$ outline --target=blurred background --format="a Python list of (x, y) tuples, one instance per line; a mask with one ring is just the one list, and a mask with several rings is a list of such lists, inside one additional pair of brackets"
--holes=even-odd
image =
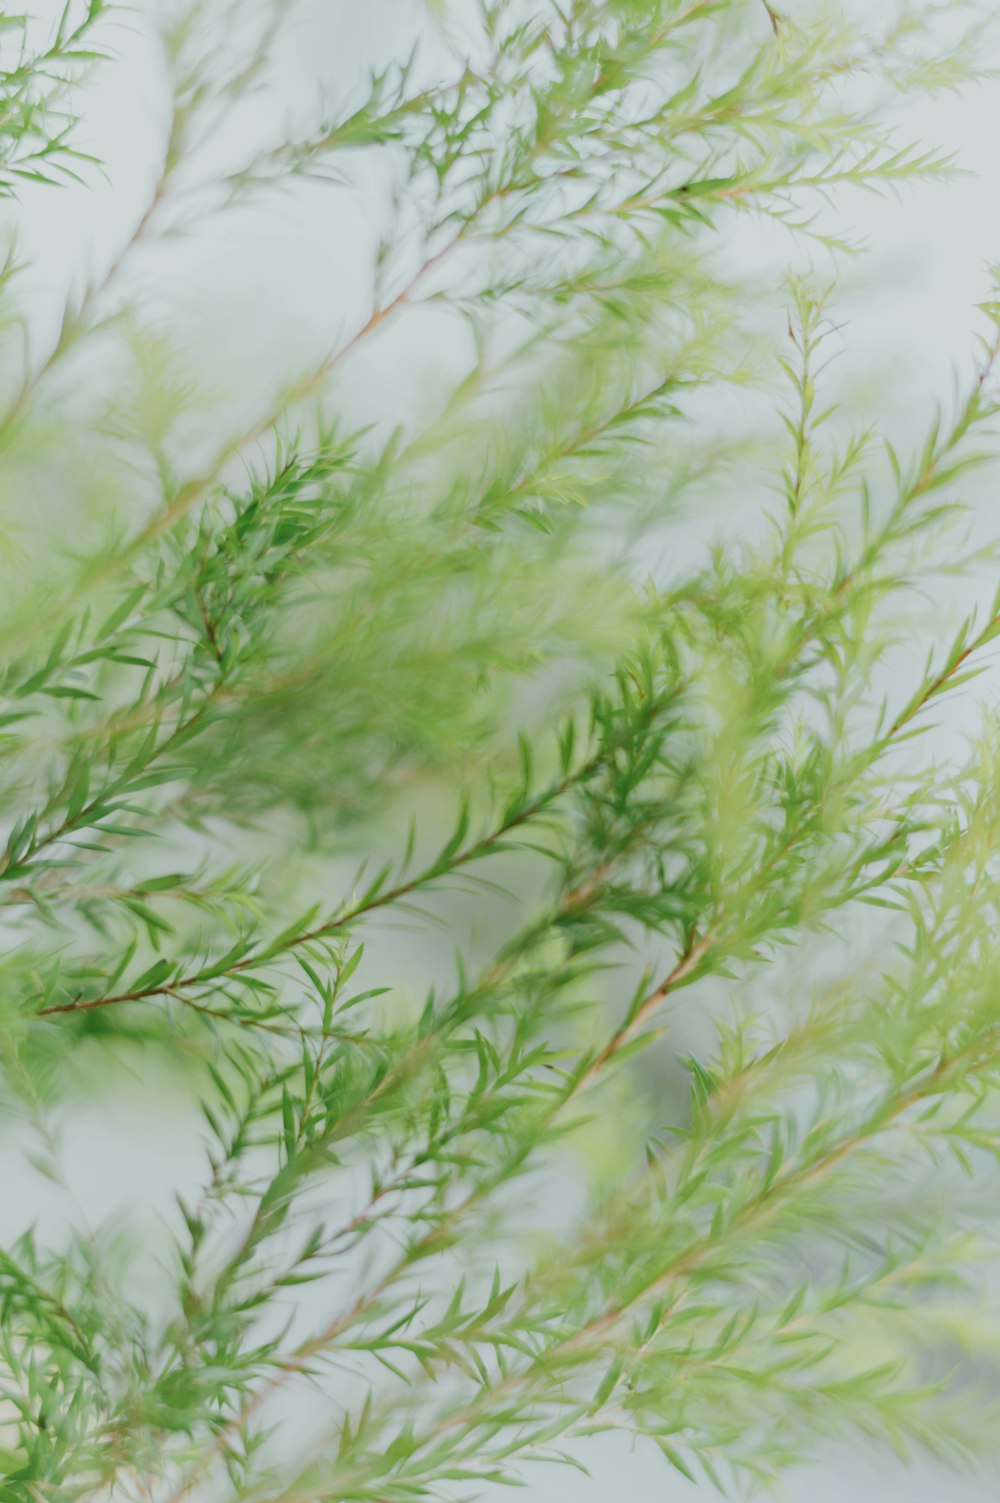
[[(836, 203), (836, 218), (864, 252), (839, 266), (835, 311), (846, 361), (859, 393), (877, 391), (886, 432), (902, 442), (920, 434), (934, 403), (950, 395), (954, 370), (969, 366), (976, 305), (991, 290), (990, 264), (1000, 258), (1000, 77), (946, 96), (899, 106), (900, 137), (954, 150), (965, 175), (949, 183), (905, 185), (897, 197), (879, 198), (846, 189)], [(218, 215), (194, 234), (181, 233), (136, 258), (125, 275), (131, 295), (200, 372), (217, 406), (253, 413), (285, 374), (322, 355), (368, 316), (382, 186), (375, 171), (368, 182), (289, 184), (259, 207)], [(17, 235), (27, 264), (22, 295), (36, 352), (57, 336), (60, 310), (110, 265), (142, 215), (163, 154), (169, 95), (156, 29), (161, 0), (138, 0), (109, 30), (116, 56), (78, 100), (84, 116), (81, 144), (105, 165), (82, 186), (55, 190), (29, 185), (0, 217)], [(101, 1091), (64, 1126), (63, 1170), (77, 1206), (95, 1224), (135, 1205), (167, 1214), (174, 1191), (200, 1178), (202, 1158), (192, 1106), (165, 1086), (162, 1101), (125, 1085)], [(428, 16), (419, 0), (301, 0), (274, 53), (274, 85), (238, 125), (241, 145), (313, 115), (331, 98), (351, 93), (370, 67), (404, 55)], [(997, 1484), (834, 1450), (819, 1463), (787, 1476), (788, 1503), (894, 1503), (984, 1502), (998, 1497)], [(446, 370), (455, 357), (448, 326), (420, 314), (370, 343), (338, 398), (354, 420), (389, 413), (394, 424), (418, 413), (427, 369)], [(655, 1449), (600, 1438), (577, 1450), (592, 1477), (570, 1470), (525, 1468), (523, 1497), (530, 1503), (626, 1498), (634, 1503), (697, 1497), (701, 1489), (668, 1472)], [(22, 1170), (19, 1145), (0, 1134), (0, 1236), (5, 1241), (32, 1220), (55, 1227), (68, 1210), (63, 1191)], [(776, 320), (790, 241), (773, 224), (748, 220), (733, 231), (730, 253), (770, 291)], [(679, 524), (694, 549), (726, 525), (724, 509), (709, 506)], [(392, 973), (405, 978), (411, 958), (405, 937), (386, 934), (382, 958)], [(667, 1045), (681, 1054), (696, 1040), (695, 1023), (680, 1016)], [(224, 27), (253, 26), (255, 0), (226, 9)], [(996, 528), (997, 498), (982, 490), (983, 519)], [(832, 280), (833, 265), (816, 251), (818, 280)], [(223, 133), (213, 147), (222, 162), (234, 142)], [(943, 618), (958, 606), (946, 598), (939, 603)], [(960, 704), (948, 733), (961, 731)], [(223, 30), (222, 47), (235, 43), (233, 31)]]

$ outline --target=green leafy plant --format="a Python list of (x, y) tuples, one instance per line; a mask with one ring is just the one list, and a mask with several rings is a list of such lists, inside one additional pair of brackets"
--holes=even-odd
[[(944, 642), (921, 602), (948, 577), (987, 582), (996, 547), (964, 528), (976, 473), (993, 452), (1000, 303), (983, 304), (981, 351), (961, 389), (909, 450), (854, 422), (827, 358), (845, 345), (824, 266), (845, 252), (843, 194), (951, 172), (949, 159), (892, 134), (895, 91), (952, 87), (975, 72), (970, 30), (947, 42), (956, 7), (901, 7), (855, 27), (844, 14), (747, 0), (488, 0), (415, 12), (409, 41), (317, 111), (268, 137), (287, 38), (308, 21), (308, 4), (137, 11), (69, 3), (61, 18), (8, 18), (0, 35), (4, 108), (0, 176), (26, 215), (55, 179), (96, 183), (86, 102), (130, 63), (122, 39), (140, 20), (159, 35), (170, 98), (159, 172), (129, 238), (39, 337), (20, 297), (31, 262), (11, 252), (3, 282), (5, 403), (0, 420), (0, 900), (4, 929), (0, 1042), (6, 1138), (52, 1201), (32, 1226), (12, 1191), (0, 1261), (0, 1498), (403, 1503), (517, 1478), (532, 1460), (586, 1461), (582, 1438), (611, 1428), (644, 1438), (682, 1475), (738, 1491), (845, 1434), (967, 1459), (990, 1435), (994, 1327), (983, 1276), (992, 1258), (1000, 1048), (997, 724), (988, 709), (967, 743), (926, 735), (1000, 634), (1000, 595)], [(138, 273), (271, 206), (361, 192), (374, 193), (371, 300), (332, 318), (321, 354), (225, 402), (208, 351), (173, 334)], [(163, 1123), (177, 1162), (130, 1214), (92, 1225), (65, 1154), (93, 1093)], [(763, 220), (786, 237), (788, 280), (768, 298), (741, 261), (742, 233)], [(415, 325), (431, 331), (417, 355), (392, 341)], [(723, 541), (699, 543), (707, 505)], [(416, 398), (391, 411), (401, 370)]]

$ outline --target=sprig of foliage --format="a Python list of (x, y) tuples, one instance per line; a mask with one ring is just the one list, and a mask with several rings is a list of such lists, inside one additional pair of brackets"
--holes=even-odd
[[(996, 723), (929, 759), (929, 715), (983, 670), (1000, 627), (1000, 594), (949, 642), (924, 618), (925, 670), (910, 655), (913, 599), (949, 570), (971, 579), (996, 553), (953, 532), (995, 437), (1000, 320), (988, 301), (977, 367), (909, 453), (845, 422), (826, 357), (842, 340), (815, 274), (790, 274), (776, 337), (752, 317), (736, 255), (741, 212), (772, 216), (790, 246), (841, 245), (840, 189), (885, 189), (952, 170), (940, 153), (896, 141), (884, 106), (850, 85), (950, 85), (966, 55), (939, 42), (940, 7), (906, 8), (868, 25), (741, 0), (577, 0), (531, 8), (486, 0), (431, 16), (416, 46), (277, 139), (250, 125), (296, 7), (191, 6), (162, 26), (173, 95), (160, 169), (132, 235), (20, 377), (0, 425), (0, 496), (39, 494), (32, 534), (0, 563), (2, 1101), (33, 1172), (63, 1184), (60, 1130), (96, 1069), (109, 1095), (129, 1069), (151, 1096), (168, 1062), (201, 1116), (174, 1129), (205, 1154), (197, 1185), (178, 1184), (150, 1261), (150, 1207), (107, 1229), (65, 1212), (61, 1236), (19, 1230), (0, 1253), (0, 1499), (405, 1503), (518, 1476), (531, 1460), (579, 1461), (578, 1440), (611, 1429), (646, 1438), (679, 1473), (729, 1491), (770, 1479), (830, 1435), (862, 1437), (959, 1460), (981, 1451), (994, 1417), (987, 1384), (949, 1371), (956, 1335), (977, 1353), (979, 1262), (989, 1255), (1000, 1058), (993, 936), (998, 923)], [(343, 194), (371, 173), (384, 187), (368, 305), (247, 414), (221, 418), (131, 291), (133, 263), (288, 189)], [(103, 6), (90, 4), (7, 74), (10, 175), (80, 162), (63, 91), (108, 45)], [(392, 362), (392, 331), (416, 315), (455, 335), (456, 377), (413, 377), (432, 394), (415, 416), (360, 415), (347, 386), (359, 352)], [(652, 581), (642, 550), (704, 499), (758, 496), (722, 543), (677, 553)], [(707, 435), (698, 401), (739, 386), (770, 416), (756, 449)], [(704, 1042), (678, 1059), (664, 1031), (697, 986)], [(0, 286), (9, 328), (20, 315), (15, 262)], [(314, 1423), (294, 1413), (310, 1386), (322, 1400)], [(60, 376), (86, 375), (86, 401), (67, 397)], [(238, 141), (224, 162), (216, 145), (228, 121)], [(75, 503), (72, 552), (58, 540)]]
[(90, 45), (108, 9), (106, 0), (68, 0), (49, 27), (28, 15), (9, 13), (0, 18), (0, 182), (4, 196), (16, 194), (18, 184), (28, 182), (49, 184), (76, 177), (79, 167), (93, 164), (94, 159), (73, 143), (78, 118), (71, 107), (71, 89), (82, 73), (103, 57), (103, 48)]

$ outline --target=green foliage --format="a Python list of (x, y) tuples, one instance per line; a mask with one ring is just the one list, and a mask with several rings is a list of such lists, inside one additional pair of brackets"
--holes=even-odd
[(7, 12), (0, 19), (0, 99), (0, 182), (4, 196), (10, 196), (21, 182), (53, 183), (77, 176), (73, 164), (84, 165), (94, 160), (74, 145), (74, 127), (78, 121), (72, 107), (71, 88), (84, 69), (101, 58), (102, 48), (91, 45), (99, 21), (107, 9), (106, 0), (66, 1), (65, 8), (53, 18), (54, 25), (40, 25), (38, 17)]
[[(994, 1433), (992, 1321), (980, 1308), (998, 1154), (1000, 727), (985, 708), (977, 735), (924, 756), (930, 717), (983, 668), (1000, 627), (1000, 594), (947, 641), (913, 603), (950, 573), (974, 582), (996, 549), (955, 529), (996, 434), (1000, 302), (982, 306), (982, 350), (962, 389), (909, 452), (846, 422), (826, 363), (843, 337), (802, 256), (841, 248), (841, 188), (885, 189), (952, 169), (944, 156), (894, 139), (888, 87), (951, 87), (968, 74), (968, 35), (946, 49), (940, 8), (906, 6), (855, 29), (840, 13), (738, 0), (483, 0), (420, 14), (420, 43), (283, 137), (261, 139), (282, 39), (310, 7), (156, 6), (172, 100), (159, 175), (127, 245), (62, 315), (47, 354), (22, 367), (20, 269), (13, 256), (1, 288), (9, 389), (0, 423), (0, 907), (0, 1064), (6, 1133), (59, 1204), (56, 1225), (10, 1225), (0, 1257), (0, 1499), (405, 1503), (519, 1477), (524, 1462), (586, 1457), (576, 1440), (609, 1428), (647, 1438), (682, 1475), (739, 1491), (843, 1434), (967, 1459)], [(345, 195), (364, 179), (385, 186), (369, 305), (249, 413), (225, 413), (191, 351), (176, 351), (128, 278), (134, 262), (298, 191)], [(46, 30), (38, 18), (4, 22), (2, 182), (91, 173), (80, 130), (120, 16), (93, 2)], [(148, 1202), (104, 1226), (76, 1211), (64, 1147), (88, 1098), (127, 1099), (130, 1079), (177, 1152), (172, 1203), (157, 1222), (153, 1166)], [(450, 346), (458, 373), (414, 361), (419, 411), (360, 413), (350, 378), (363, 354), (398, 376), (392, 333), (414, 316)], [(748, 215), (770, 217), (788, 237), (787, 315), (757, 317), (737, 238)], [(738, 388), (765, 418), (755, 443), (710, 431), (703, 414)], [(706, 503), (743, 502), (719, 544), (669, 549)], [(662, 1037), (684, 994), (702, 1042), (681, 1060)]]

